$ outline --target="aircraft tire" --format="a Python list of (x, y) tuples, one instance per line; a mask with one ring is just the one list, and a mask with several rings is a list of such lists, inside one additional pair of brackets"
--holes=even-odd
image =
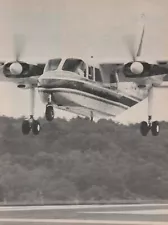
[(160, 129), (159, 122), (158, 121), (154, 121), (152, 124), (151, 131), (153, 136), (158, 136), (159, 134)]
[(149, 131), (149, 127), (147, 122), (146, 121), (142, 121), (144, 122), (141, 122), (140, 129), (140, 133), (141, 131), (142, 136), (147, 136), (147, 135)]
[(22, 132), (24, 135), (28, 135), (30, 133), (31, 127), (29, 120), (24, 120), (22, 124)]
[(47, 121), (52, 121), (54, 118), (54, 110), (52, 105), (48, 105), (47, 107), (46, 105), (46, 109), (45, 116)]
[(38, 120), (33, 120), (32, 125), (32, 131), (34, 135), (38, 135), (40, 132), (41, 128), (40, 124)]

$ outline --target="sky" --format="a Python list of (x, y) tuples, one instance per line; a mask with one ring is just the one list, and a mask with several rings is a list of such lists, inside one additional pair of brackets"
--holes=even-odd
[[(24, 48), (22, 52), (21, 59), (30, 62), (44, 62), (50, 58), (70, 55), (74, 56), (87, 57), (93, 56), (98, 59), (125, 60), (131, 60), (127, 47), (124, 41), (124, 37), (128, 35), (137, 35), (139, 17), (142, 12), (146, 14), (146, 27), (142, 53), (142, 58), (147, 60), (168, 59), (168, 14), (167, 12), (168, 4), (167, 0), (98, 0), (25, 0), (0, 0), (0, 24), (1, 30), (0, 41), (1, 45), (0, 49), (0, 60), (5, 61), (14, 59), (14, 36), (17, 34), (24, 36)], [(29, 115), (30, 106), (29, 96), (29, 92), (17, 89), (15, 84), (0, 83), (0, 94), (1, 100), (0, 114), (4, 115), (17, 117), (23, 115)], [(168, 109), (167, 105), (168, 99), (168, 90), (157, 90), (155, 94), (154, 117), (159, 120), (168, 120)], [(138, 122), (147, 118), (147, 105), (145, 101), (129, 110), (118, 118), (124, 123), (133, 122)], [(44, 116), (45, 106), (41, 103), (37, 92), (36, 103), (36, 116)], [(62, 111), (56, 111), (57, 116), (69, 118), (73, 115)]]

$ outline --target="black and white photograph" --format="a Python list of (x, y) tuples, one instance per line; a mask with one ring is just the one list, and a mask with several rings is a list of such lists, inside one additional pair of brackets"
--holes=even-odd
[(1, 101), (0, 112), (0, 225), (77, 225), (88, 224), (103, 225), (107, 224), (116, 225), (168, 225), (168, 0), (0, 0), (0, 97)]

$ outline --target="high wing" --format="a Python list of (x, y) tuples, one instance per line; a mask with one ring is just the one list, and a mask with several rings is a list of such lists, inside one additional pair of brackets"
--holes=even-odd
[[(132, 72), (131, 67), (134, 63), (134, 62), (113, 62), (113, 60), (110, 61), (112, 62), (108, 61), (100, 62), (100, 67), (101, 67), (103, 72), (107, 73), (107, 71), (111, 73), (112, 71), (117, 72), (121, 77), (121, 74), (128, 78), (141, 78), (148, 77), (164, 75), (168, 74), (168, 61), (157, 61), (157, 63), (150, 63), (152, 64), (145, 62), (135, 62), (138, 63), (143, 66), (143, 70), (141, 73), (137, 74)], [(135, 80), (137, 79), (133, 79)], [(137, 66), (138, 68), (138, 65)]]

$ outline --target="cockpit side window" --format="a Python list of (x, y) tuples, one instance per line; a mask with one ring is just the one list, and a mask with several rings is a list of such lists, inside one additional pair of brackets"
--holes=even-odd
[(91, 66), (89, 66), (88, 73), (88, 78), (92, 80), (93, 80), (93, 74), (94, 70), (93, 72), (94, 68)]
[(47, 64), (45, 70), (44, 68), (45, 72), (50, 71), (58, 70), (57, 69), (62, 59), (60, 58), (56, 59), (53, 59), (49, 60)]
[(102, 79), (100, 70), (97, 68), (95, 68), (95, 81), (100, 82), (102, 82)]
[(110, 76), (110, 83), (117, 83), (117, 75), (114, 73), (113, 72)]

